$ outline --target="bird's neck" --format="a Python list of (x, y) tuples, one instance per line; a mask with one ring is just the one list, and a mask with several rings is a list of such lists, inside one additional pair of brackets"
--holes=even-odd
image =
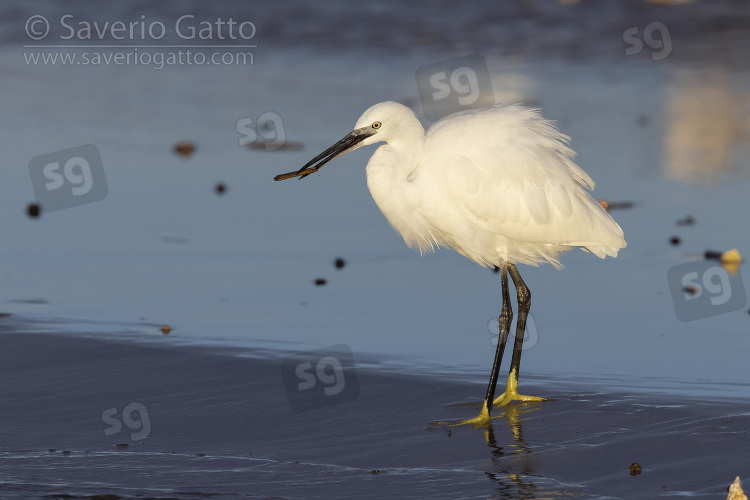
[(366, 171), (368, 188), (374, 200), (391, 225), (402, 235), (409, 246), (422, 246), (420, 242), (424, 240), (420, 226), (415, 226), (416, 220), (414, 215), (419, 204), (420, 192), (414, 188), (413, 174), (417, 171), (422, 158), (424, 146), (424, 135), (415, 136), (415, 137), (392, 141), (378, 148), (368, 163)]
[[(366, 170), (368, 185), (372, 192), (373, 189), (387, 191), (401, 190), (405, 187), (421, 161), (424, 147), (424, 137), (416, 136), (412, 138), (393, 140), (379, 147), (368, 162)], [(374, 197), (377, 193), (373, 192)]]
[(424, 149), (424, 132), (420, 124), (419, 129), (415, 129), (410, 133), (404, 134), (379, 147), (372, 156), (367, 166), (367, 175), (379, 174), (387, 176), (398, 182), (403, 182), (411, 176), (421, 161)]

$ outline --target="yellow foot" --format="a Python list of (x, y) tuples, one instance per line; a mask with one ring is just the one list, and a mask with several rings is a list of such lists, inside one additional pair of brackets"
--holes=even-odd
[(463, 420), (454, 424), (450, 424), (451, 426), (464, 425), (473, 425), (475, 428), (487, 426), (490, 422), (492, 417), (490, 417), (486, 402), (484, 402), (480, 414), (476, 417), (471, 419)]
[[(482, 404), (482, 409), (479, 415), (473, 419), (446, 421), (434, 421), (430, 422), (431, 425), (448, 426), (448, 427), (471, 424), (476, 428), (481, 427), (487, 427), (491, 421), (491, 419), (497, 417), (490, 417), (485, 401)], [(467, 405), (459, 405), (463, 407)]]
[[(491, 417), (485, 400), (482, 405), (482, 409), (477, 417), (456, 422), (434, 421), (430, 424), (454, 426), (471, 424), (476, 428), (481, 427), (488, 427), (492, 419), (505, 415), (513, 423), (517, 423), (519, 411), (508, 409), (503, 413)], [(541, 397), (522, 395), (517, 392), (518, 381), (514, 370), (509, 374), (506, 390), (503, 394), (493, 400), (493, 406), (506, 406), (512, 401), (534, 402), (549, 401), (550, 399)]]
[(550, 399), (541, 397), (524, 395), (519, 394), (516, 392), (510, 392), (506, 391), (498, 397), (493, 401), (493, 406), (506, 406), (512, 401), (534, 402), (539, 401), (547, 401)]
[(510, 374), (508, 378), (507, 387), (505, 392), (493, 400), (493, 406), (506, 406), (512, 401), (546, 401), (550, 399), (534, 396), (521, 395), (517, 391), (518, 380), (514, 370)]

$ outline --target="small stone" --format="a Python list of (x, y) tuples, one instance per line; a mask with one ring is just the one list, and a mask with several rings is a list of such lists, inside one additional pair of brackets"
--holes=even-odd
[(176, 154), (183, 157), (188, 157), (192, 155), (195, 151), (196, 147), (194, 143), (190, 141), (180, 141), (174, 145), (173, 149)]
[(628, 470), (630, 475), (633, 476), (639, 475), (642, 471), (641, 467), (638, 463), (634, 462), (629, 466)]
[(28, 216), (32, 218), (38, 218), (41, 212), (41, 209), (39, 205), (35, 203), (30, 203), (27, 207), (26, 211)]

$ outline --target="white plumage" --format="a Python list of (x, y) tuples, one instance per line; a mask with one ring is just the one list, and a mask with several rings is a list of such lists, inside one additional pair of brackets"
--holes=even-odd
[(384, 102), (369, 108), (356, 123), (355, 130), (371, 128), (374, 122), (382, 125), (353, 148), (379, 142), (387, 143), (377, 149), (366, 166), (368, 187), (379, 208), (409, 246), (432, 252), (436, 246), (448, 246), (482, 266), (501, 266), (503, 262), (536, 265), (547, 261), (560, 268), (559, 253), (578, 246), (602, 258), (615, 255), (626, 245), (621, 228), (586, 190), (594, 188), (594, 182), (573, 160), (575, 153), (568, 147), (569, 137), (561, 133), (536, 110), (518, 105), (501, 106), (466, 111), (448, 116), (432, 125), (426, 133), (414, 113), (406, 107), (394, 102)]

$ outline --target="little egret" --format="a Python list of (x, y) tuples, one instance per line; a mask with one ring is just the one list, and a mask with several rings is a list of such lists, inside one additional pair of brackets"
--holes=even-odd
[[(367, 184), (374, 200), (391, 225), (400, 233), (407, 245), (424, 253), (441, 246), (450, 247), (480, 265), (499, 268), (503, 299), (499, 320), (500, 332), (486, 397), (479, 416), (463, 422), (483, 425), (490, 421), (491, 406), (501, 406), (513, 401), (541, 401), (545, 398), (521, 395), (517, 392), (519, 369), (526, 322), (530, 307), (530, 293), (515, 264), (536, 265), (547, 262), (560, 269), (559, 253), (578, 247), (601, 258), (617, 256), (618, 250), (627, 246), (621, 228), (587, 191), (594, 188), (594, 182), (573, 160), (575, 153), (568, 147), (569, 137), (558, 131), (552, 122), (545, 120), (538, 110), (518, 105), (495, 105), (487, 108), (467, 110), (450, 115), (433, 124), (426, 133), (417, 117), (409, 108), (394, 102), (384, 102), (370, 107), (359, 119), (349, 134), (296, 171), (276, 176), (275, 180), (307, 176), (335, 158), (365, 145), (384, 142), (373, 154), (366, 167)], [(513, 316), (509, 294), (508, 273), (512, 279), (517, 293), (518, 315), (513, 353), (505, 392), (495, 400), (494, 396), (501, 362)]]

